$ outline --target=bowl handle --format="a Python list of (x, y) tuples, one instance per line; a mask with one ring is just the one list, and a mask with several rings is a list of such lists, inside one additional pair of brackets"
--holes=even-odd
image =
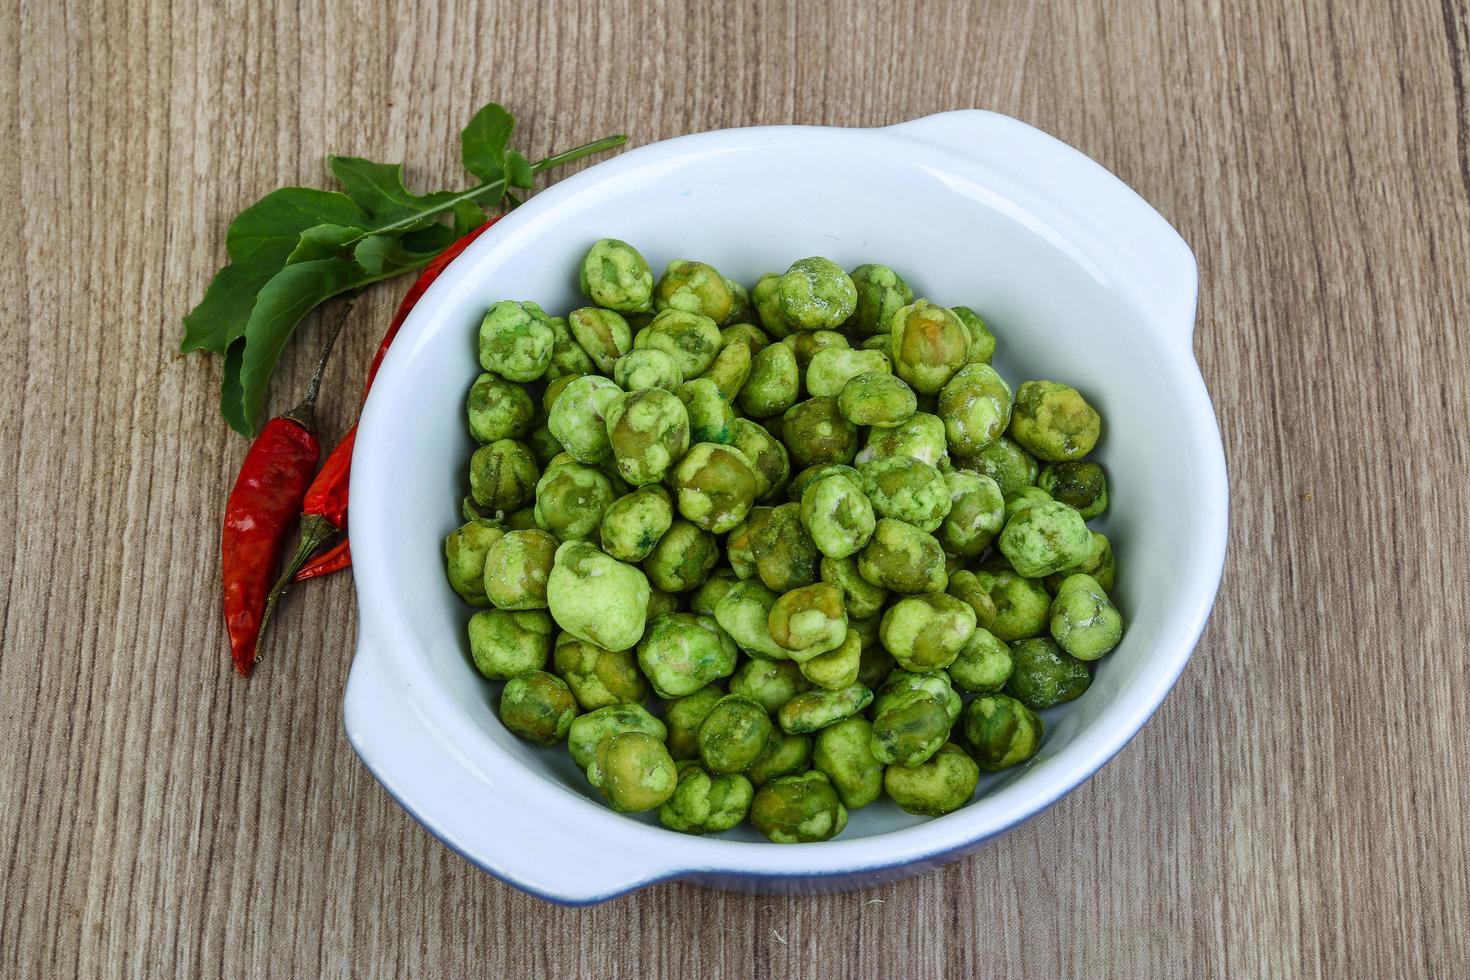
[[(424, 714), (414, 697), (413, 684), (405, 682), (373, 637), (364, 616), (344, 698), (344, 725), (349, 742), (378, 781), (402, 807), (446, 846), (497, 878), (538, 897), (561, 904), (580, 905), (602, 902), (654, 881), (677, 876), (678, 871), (647, 842), (605, 841), (554, 811), (533, 807), (518, 789), (520, 779), (539, 778), (527, 772), (489, 772), (460, 752), (452, 736)], [(640, 837), (657, 835), (659, 831), (630, 822), (628, 830)], [(595, 805), (569, 796), (569, 809)]]
[(1055, 223), (1081, 235), (1067, 235), (1093, 245), (1087, 250), (1101, 268), (1127, 284), (1143, 310), (1151, 311), (1166, 336), (1177, 336), (1188, 347), (1194, 331), (1198, 286), (1198, 266), (1186, 241), (1151, 205), (1104, 167), (1067, 144), (1026, 123), (995, 112), (971, 109), (943, 112), (892, 126), (886, 130), (955, 154), (996, 173), (1004, 182), (1029, 191), (1021, 203), (1029, 210), (1054, 209), (1060, 212)]

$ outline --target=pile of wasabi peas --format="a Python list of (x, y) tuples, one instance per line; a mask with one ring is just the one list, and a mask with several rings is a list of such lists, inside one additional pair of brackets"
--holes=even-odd
[(996, 339), (974, 310), (920, 300), (894, 269), (869, 263), (849, 272), (819, 256), (762, 277), (749, 290), (701, 261), (673, 260), (660, 279), (629, 243), (603, 238), (582, 259), (579, 285), (590, 304), (559, 318), (529, 300), (494, 303), (478, 329), (479, 374), (467, 396), (468, 427), (479, 445), (470, 461), (464, 524), (446, 539), (448, 582), (476, 611), (467, 625), (473, 666), (502, 686), (498, 714), (509, 732), (543, 747), (562, 744), (614, 811), (654, 811), (664, 827), (695, 834), (727, 831), (746, 819), (774, 843), (825, 841), (843, 832), (849, 812), (886, 796), (911, 814), (945, 815), (973, 799), (980, 776), (1030, 761), (1044, 740), (1040, 711), (1081, 696), (1091, 683), (1090, 665), (1120, 643), (1123, 618), (1110, 598), (1116, 570), (1108, 538), (1087, 526), (1109, 503), (1104, 470), (1086, 458), (1101, 437), (1101, 417), (1078, 390), (1052, 380), (1027, 380), (1014, 389), (990, 366)]

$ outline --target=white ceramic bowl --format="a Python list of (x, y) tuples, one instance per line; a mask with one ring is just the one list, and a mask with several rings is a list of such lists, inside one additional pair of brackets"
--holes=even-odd
[[(728, 887), (788, 892), (854, 887), (917, 872), (955, 858), (1044, 809), (1095, 772), (1139, 730), (1174, 684), (1204, 625), (1218, 586), (1226, 542), (1227, 486), (1219, 431), (1191, 347), (1198, 274), (1187, 244), (1154, 210), (1106, 170), (1059, 141), (1006, 116), (960, 110), (876, 130), (776, 127), (705, 133), (638, 148), (558, 183), (512, 213), (450, 265), (410, 315), (383, 366), (362, 416), (353, 465), (351, 523), (361, 627), (344, 708), (347, 736), (370, 770), (415, 818), (453, 849), (497, 877), (539, 896), (567, 903), (597, 902), (660, 879), (689, 878)], [(1000, 340), (996, 366), (1013, 384), (1028, 378), (1063, 379), (1084, 391), (1106, 420), (1099, 456), (1109, 470), (1111, 509), (1101, 525), (1113, 542), (1120, 567), (1117, 597), (1129, 623), (1123, 644), (1099, 664), (1093, 685), (1079, 700), (1047, 712), (1043, 749), (1028, 764), (984, 779), (973, 803), (940, 819), (913, 818), (884, 801), (854, 813), (843, 836), (827, 843), (777, 846), (744, 829), (711, 839), (682, 835), (605, 809), (563, 749), (536, 749), (501, 728), (487, 686), (468, 663), (464, 627), (468, 612), (443, 581), (441, 540), (456, 524), (472, 446), (463, 422), (463, 399), (477, 372), (475, 331), (486, 307), (501, 298), (533, 299), (554, 311), (579, 306), (574, 269), (591, 242), (606, 235), (631, 241), (660, 269), (669, 258), (695, 256), (748, 283), (801, 256), (821, 254), (848, 268), (873, 260), (898, 268), (921, 297), (981, 310)]]

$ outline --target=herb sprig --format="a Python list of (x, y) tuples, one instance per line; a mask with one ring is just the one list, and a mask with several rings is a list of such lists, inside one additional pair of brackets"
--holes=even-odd
[(463, 167), (480, 182), (466, 190), (415, 194), (404, 186), (401, 166), (345, 156), (330, 156), (327, 163), (342, 192), (290, 186), (273, 191), (241, 212), (230, 224), (225, 241), (230, 262), (215, 275), (199, 304), (184, 318), (183, 352), (203, 350), (224, 356), (220, 411), (235, 431), (253, 436), (273, 371), (286, 342), (307, 313), (332, 297), (422, 268), (455, 240), (482, 224), (513, 188), (530, 188), (537, 173), (624, 144), (625, 135), (609, 136), (533, 163), (508, 146), (516, 123), (506, 108), (492, 102), (478, 111), (460, 135)]

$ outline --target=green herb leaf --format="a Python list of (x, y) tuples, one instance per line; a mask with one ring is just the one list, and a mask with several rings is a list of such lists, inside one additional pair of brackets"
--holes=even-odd
[(355, 241), (364, 235), (363, 229), (357, 227), (328, 224), (321, 224), (307, 229), (300, 234), (297, 246), (286, 259), (285, 265), (338, 256), (350, 242)]
[(521, 188), (531, 188), (534, 178), (534, 171), (528, 160), (517, 151), (509, 151), (506, 157), (506, 179), (510, 186)]
[(430, 221), (431, 217), (420, 217), (423, 211), (455, 195), (449, 192), (419, 196), (407, 190), (402, 179), (402, 166), (398, 164), (383, 164), (356, 157), (332, 156), (328, 158), (333, 175), (343, 184), (347, 195), (377, 223)]
[(226, 351), (224, 357), (220, 396), (221, 412), (232, 429), (241, 434), (249, 436), (254, 433), (253, 420), (249, 420), (244, 416), (242, 393), (240, 381), (240, 369), (245, 347), (243, 336), (231, 344)]
[(504, 107), (491, 102), (479, 110), (461, 134), (463, 165), (467, 171), (487, 182), (500, 179), (505, 171), (506, 149), (515, 125), (514, 119)]
[(484, 223), (487, 217), (485, 212), (479, 205), (472, 201), (460, 201), (453, 207), (453, 230), (455, 238), (461, 237)]

